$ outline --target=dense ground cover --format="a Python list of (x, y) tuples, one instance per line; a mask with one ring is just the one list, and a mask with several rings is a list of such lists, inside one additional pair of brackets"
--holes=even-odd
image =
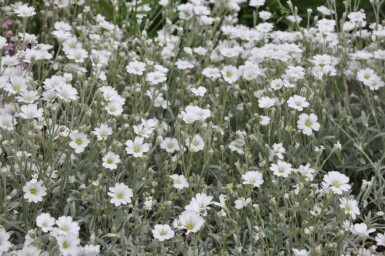
[[(0, 29), (0, 255), (332, 255), (383, 255), (385, 246), (385, 153), (384, 27), (381, 14), (382, 0), (367, 2), (373, 9), (369, 20), (357, 1), (345, 1), (342, 13), (336, 2), (330, 0), (303, 15), (291, 2), (286, 3), (285, 31), (279, 30), (264, 0), (174, 1), (76, 1), (6, 2), (0, 11), (2, 25)], [(240, 25), (241, 6), (254, 13), (252, 27)]]

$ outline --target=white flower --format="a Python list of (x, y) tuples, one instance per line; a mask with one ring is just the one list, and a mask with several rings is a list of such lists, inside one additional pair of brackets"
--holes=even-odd
[(82, 254), (80, 255), (85, 256), (96, 256), (100, 255), (100, 245), (96, 245), (90, 244), (89, 245), (85, 245), (82, 249), (81, 247)]
[(52, 230), (53, 230), (53, 226), (55, 223), (55, 218), (51, 217), (52, 216), (48, 213), (42, 213), (36, 217), (36, 225), (41, 228), (44, 233), (46, 233)]
[(265, 21), (271, 18), (272, 17), (272, 13), (267, 11), (260, 11), (258, 15), (259, 15), (260, 18), (264, 21)]
[(1, 82), (6, 84), (4, 84), (0, 85), (4, 90), (13, 95), (16, 94), (17, 94), (23, 91), (26, 91), (28, 87), (26, 78), (16, 75), (14, 75), (9, 78), (9, 82), (4, 81)]
[(117, 183), (116, 182), (115, 187), (111, 187), (109, 188), (110, 192), (108, 192), (108, 194), (111, 198), (110, 202), (116, 206), (120, 206), (121, 204), (125, 205), (129, 203), (131, 203), (131, 199), (133, 195), (132, 189), (129, 188), (129, 187), (122, 183)]
[(178, 59), (175, 64), (177, 67), (177, 68), (181, 70), (190, 69), (194, 68), (194, 65), (187, 61)]
[(324, 189), (329, 189), (334, 193), (340, 195), (345, 191), (349, 191), (352, 187), (347, 183), (349, 182), (349, 178), (345, 175), (335, 171), (330, 171), (324, 176), (323, 181), (324, 181), (322, 184)]
[(32, 202), (36, 203), (42, 201), (43, 201), (43, 197), (47, 194), (46, 192), (46, 188), (43, 184), (42, 181), (37, 181), (37, 179), (31, 179), (33, 180), (27, 182), (23, 187), (24, 197), (28, 202)]
[(202, 74), (206, 77), (212, 80), (213, 80), (217, 79), (221, 77), (221, 72), (218, 68), (214, 67), (208, 67), (204, 69), (203, 68)]
[(204, 122), (205, 120), (211, 116), (211, 111), (208, 109), (204, 109), (197, 106), (189, 105), (184, 109), (186, 110), (182, 111), (181, 112), (180, 117), (188, 124), (194, 123), (196, 121), (200, 121)]
[(260, 116), (260, 123), (262, 126), (266, 126), (270, 124), (270, 119), (271, 121), (270, 117), (266, 116)]
[(375, 228), (369, 229), (368, 230), (368, 226), (364, 223), (356, 223), (358, 224), (354, 224), (352, 228), (352, 233), (360, 237), (360, 238), (364, 238), (369, 237), (369, 234), (375, 232), (376, 230)]
[(205, 216), (207, 215), (207, 209), (209, 209), (209, 207), (208, 206), (212, 204), (212, 201), (213, 197), (208, 195), (204, 193), (198, 193), (190, 202), (190, 204), (185, 207), (185, 210), (192, 211), (194, 211)]
[(207, 91), (207, 89), (205, 87), (201, 86), (197, 87), (199, 88), (191, 88), (191, 92), (196, 96), (203, 97)]
[(277, 156), (277, 158), (282, 160), (283, 158), (283, 154), (287, 153), (286, 152), (285, 149), (282, 144), (283, 143), (274, 143), (272, 147), (269, 151), (269, 161), (273, 160), (274, 157)]
[(4, 37), (0, 36), (0, 49), (5, 48), (3, 47), (7, 46), (7, 39)]
[(244, 153), (244, 149), (245, 143), (244, 138), (239, 138), (235, 140), (230, 142), (229, 146), (228, 146), (231, 151), (235, 151), (239, 154), (243, 155)]
[(274, 172), (272, 173), (278, 177), (288, 177), (288, 176), (292, 171), (291, 163), (290, 165), (289, 163), (282, 161), (278, 160), (277, 164), (272, 164), (270, 168), (271, 172), (272, 171)]
[(83, 152), (90, 142), (90, 141), (85, 134), (76, 130), (72, 132), (71, 131), (70, 137), (72, 141), (71, 141), (69, 145), (76, 151), (74, 152), (78, 154)]
[(35, 9), (34, 7), (30, 7), (26, 4), (22, 4), (22, 5), (17, 6), (15, 10), (14, 11), (15, 15), (16, 13), (18, 17), (22, 17), (25, 18), (30, 17), (36, 14)]
[(259, 98), (258, 102), (258, 106), (261, 108), (270, 108), (274, 106), (277, 102), (277, 99), (275, 98), (271, 98), (267, 96), (261, 96), (263, 97)]
[(365, 83), (371, 80), (376, 75), (373, 69), (367, 68), (365, 69), (363, 69), (357, 72), (357, 79), (361, 82)]
[(199, 214), (194, 211), (184, 211), (179, 217), (178, 222), (179, 222), (182, 229), (186, 229), (187, 231), (186, 235), (187, 234), (191, 233), (195, 233), (199, 231), (202, 227), (204, 225), (205, 221)]
[(160, 0), (159, 3), (160, 5), (164, 7), (168, 5), (169, 4), (169, 0)]
[(277, 90), (281, 89), (284, 85), (284, 81), (282, 79), (278, 78), (279, 79), (275, 79), (270, 82), (270, 86), (273, 90)]
[(75, 61), (75, 63), (83, 63), (85, 58), (89, 57), (88, 56), (88, 52), (85, 50), (81, 48), (77, 48), (75, 49), (70, 49), (66, 54), (67, 58)]
[(293, 248), (294, 249), (292, 249), (294, 256), (307, 256), (309, 255), (307, 251), (308, 250), (302, 249), (301, 250)]
[(191, 140), (191, 142), (189, 138), (188, 137), (185, 141), (186, 146), (188, 147), (190, 151), (195, 152), (196, 152), (200, 151), (204, 149), (205, 144), (202, 137), (198, 134), (196, 134)]
[(24, 105), (20, 107), (20, 117), (22, 117), (24, 119), (29, 119), (38, 118), (43, 116), (43, 109), (41, 108), (38, 109), (37, 105), (35, 104), (27, 104), (29, 105)]
[(117, 168), (117, 164), (121, 162), (120, 157), (120, 156), (110, 151), (103, 157), (103, 163), (102, 165), (106, 168), (111, 170), (115, 170)]
[(385, 246), (385, 233), (382, 234), (380, 233), (379, 232), (375, 238), (376, 242), (377, 242), (377, 246)]
[(160, 144), (160, 148), (164, 150), (169, 153), (173, 153), (180, 150), (179, 144), (176, 138), (172, 138), (166, 137), (165, 140), (164, 138)]
[(300, 165), (300, 166), (296, 171), (300, 174), (302, 179), (306, 181), (313, 181), (314, 177), (315, 170), (312, 168), (310, 168), (310, 164), (304, 165), (306, 166)]
[(165, 73), (158, 71), (153, 71), (155, 72), (151, 72), (147, 73), (146, 77), (146, 81), (153, 85), (157, 85), (157, 84), (165, 82), (167, 79), (167, 77)]
[(299, 111), (302, 111), (304, 107), (305, 108), (309, 106), (309, 102), (306, 101), (306, 98), (298, 95), (294, 95), (288, 99), (287, 103), (289, 107)]
[(265, 4), (265, 0), (250, 0), (249, 6), (256, 7), (260, 7), (264, 5)]
[(188, 188), (189, 186), (189, 184), (185, 176), (183, 175), (174, 174), (169, 177), (173, 180), (173, 186), (178, 189)]
[(154, 229), (152, 231), (154, 238), (160, 241), (164, 241), (170, 239), (174, 237), (175, 233), (171, 228), (170, 226), (166, 224), (167, 225), (161, 225), (157, 224), (159, 225), (155, 225)]
[(235, 208), (239, 210), (245, 207), (249, 204), (251, 203), (251, 198), (244, 199), (246, 198), (243, 197), (238, 198), (234, 203), (235, 203)]
[(299, 120), (297, 121), (297, 125), (298, 129), (302, 130), (302, 133), (308, 136), (309, 136), (313, 133), (313, 129), (315, 131), (318, 131), (320, 127), (320, 124), (317, 122), (318, 118), (315, 114), (312, 113), (309, 115), (305, 113), (303, 113), (299, 116)]
[(106, 124), (101, 124), (99, 128), (95, 128), (95, 131), (94, 129), (93, 134), (97, 136), (97, 140), (99, 141), (103, 141), (107, 140), (108, 136), (113, 134), (112, 128), (108, 127), (108, 125)]
[(356, 200), (352, 199), (344, 198), (340, 198), (340, 208), (344, 210), (345, 214), (349, 214), (352, 218), (354, 220), (356, 219), (356, 215), (360, 215), (360, 211), (358, 207), (358, 203)]
[(146, 67), (145, 63), (137, 61), (132, 61), (134, 62), (130, 62), (126, 67), (127, 72), (131, 74), (139, 75), (143, 75), (144, 70), (145, 72)]
[(253, 186), (254, 187), (260, 187), (263, 183), (264, 182), (262, 173), (261, 173), (257, 171), (249, 171), (242, 175), (243, 183), (244, 184), (248, 184)]
[(59, 250), (63, 256), (67, 256), (78, 255), (78, 254), (80, 250), (79, 244), (80, 246), (80, 239), (76, 236), (72, 234), (68, 234), (64, 236), (60, 236), (56, 237), (57, 242), (59, 249)]
[(77, 90), (70, 85), (65, 83), (60, 85), (56, 88), (56, 92), (57, 97), (65, 102), (73, 101), (78, 99), (77, 93), (78, 94)]
[(113, 116), (118, 116), (122, 114), (123, 110), (122, 104), (120, 102), (114, 101), (110, 101), (105, 107), (105, 111), (106, 109), (107, 113)]
[(14, 130), (15, 126), (17, 123), (16, 118), (9, 114), (0, 114), (0, 127), (5, 130), (10, 131)]
[(79, 232), (80, 228), (79, 224), (75, 221), (72, 220), (74, 219), (70, 216), (60, 216), (56, 221), (57, 228), (55, 228), (52, 234), (56, 237), (59, 236), (64, 236), (68, 234), (72, 235), (73, 236), (77, 236)]
[(126, 151), (129, 155), (133, 155), (135, 157), (143, 157), (143, 154), (149, 151), (150, 147), (151, 146), (147, 143), (144, 143), (144, 138), (142, 137), (135, 137), (134, 141), (130, 140), (127, 140), (126, 143)]
[(0, 228), (0, 255), (4, 254), (3, 253), (8, 251), (12, 245), (9, 241), (8, 241), (10, 237), (10, 233), (6, 232), (4, 228)]
[(241, 73), (236, 67), (232, 66), (224, 66), (222, 70), (221, 71), (222, 76), (225, 81), (231, 84), (235, 83), (239, 78), (241, 74)]

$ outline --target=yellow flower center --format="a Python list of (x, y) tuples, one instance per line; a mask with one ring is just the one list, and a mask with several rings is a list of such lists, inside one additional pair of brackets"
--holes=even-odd
[(118, 193), (117, 196), (118, 199), (123, 199), (123, 194), (122, 193)]
[(82, 142), (81, 138), (77, 138), (75, 141), (75, 142), (77, 145), (81, 145), (82, 143)]
[(139, 153), (140, 151), (140, 147), (134, 147), (133, 151), (135, 152), (133, 153)]
[(62, 247), (65, 249), (67, 249), (69, 246), (68, 242), (66, 241), (65, 240), (62, 244)]
[(308, 120), (306, 120), (304, 124), (306, 127), (310, 127), (311, 126), (311, 122)]
[(337, 181), (333, 181), (331, 184), (333, 187), (338, 188), (340, 187), (340, 183)]
[(191, 223), (190, 223), (186, 225), (186, 229), (188, 230), (192, 230), (194, 227), (195, 226)]
[(31, 188), (30, 191), (31, 194), (36, 195), (38, 191), (37, 190), (36, 188)]

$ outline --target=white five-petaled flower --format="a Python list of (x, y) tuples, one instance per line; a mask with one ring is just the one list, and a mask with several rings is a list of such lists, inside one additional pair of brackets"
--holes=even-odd
[(302, 108), (306, 108), (310, 105), (309, 102), (307, 102), (306, 98), (298, 95), (294, 95), (288, 99), (287, 103), (289, 107), (296, 110), (301, 111), (304, 109)]
[(349, 177), (336, 171), (330, 171), (324, 176), (323, 181), (324, 181), (322, 184), (324, 189), (329, 190), (330, 190), (334, 193), (340, 195), (344, 192), (348, 191), (352, 188), (351, 187), (348, 183), (349, 181)]
[(267, 96), (263, 96), (259, 98), (258, 102), (258, 106), (261, 108), (267, 108), (265, 109), (273, 107), (277, 102), (277, 99), (275, 98), (271, 98)]
[(28, 202), (32, 202), (36, 203), (42, 201), (44, 196), (48, 193), (46, 193), (46, 188), (43, 184), (42, 181), (37, 181), (37, 179), (31, 179), (33, 180), (27, 182), (23, 188), (24, 196), (24, 197)]
[(108, 192), (108, 194), (111, 198), (110, 202), (116, 206), (120, 206), (121, 204), (126, 205), (126, 204), (131, 203), (131, 199), (133, 195), (132, 189), (131, 189), (126, 185), (122, 183), (117, 183), (116, 182), (115, 187), (111, 187), (109, 188), (110, 192)]
[(207, 194), (203, 193), (198, 193), (190, 202), (190, 204), (185, 207), (185, 210), (198, 212), (196, 213), (201, 214), (204, 216), (208, 215), (207, 214), (207, 209), (209, 209), (209, 207), (208, 206), (212, 204), (212, 202), (213, 196), (208, 196)]
[(239, 78), (241, 74), (241, 73), (236, 67), (232, 66), (224, 66), (222, 70), (221, 71), (222, 76), (225, 81), (231, 84), (234, 84)]
[(173, 186), (178, 189), (188, 188), (189, 186), (189, 184), (185, 176), (183, 175), (174, 174), (169, 177), (173, 180)]
[(19, 17), (25, 18), (30, 17), (36, 14), (35, 9), (34, 7), (30, 7), (26, 4), (22, 4), (22, 5), (17, 6), (14, 12)]
[(129, 155), (133, 155), (135, 157), (143, 157), (143, 154), (149, 151), (150, 147), (150, 144), (146, 143), (144, 143), (144, 138), (142, 137), (135, 137), (134, 141), (130, 140), (127, 140), (126, 143), (126, 151)]
[(257, 171), (249, 171), (242, 175), (243, 183), (244, 184), (248, 184), (253, 186), (254, 187), (260, 187), (263, 183), (264, 182), (263, 178), (262, 173), (261, 173)]
[(115, 170), (117, 168), (117, 164), (121, 162), (120, 157), (120, 156), (110, 151), (103, 157), (103, 164), (102, 162), (103, 167), (104, 167), (111, 170)]
[(12, 245), (9, 241), (8, 241), (10, 237), (10, 233), (6, 232), (7, 231), (3, 228), (0, 228), (0, 255), (4, 254), (3, 253), (8, 251)]
[(197, 212), (193, 211), (184, 211), (179, 217), (178, 221), (177, 221), (181, 228), (187, 230), (187, 234), (191, 233), (195, 233), (199, 231), (202, 227), (204, 225), (205, 221)]
[(68, 234), (74, 235), (78, 235), (80, 228), (79, 224), (75, 221), (73, 219), (71, 216), (60, 216), (56, 221), (57, 228), (55, 228), (51, 234), (52, 234), (57, 237), (58, 236), (64, 236)]
[(352, 218), (354, 220), (356, 219), (356, 215), (360, 215), (360, 211), (358, 206), (358, 202), (356, 200), (352, 199), (344, 198), (340, 198), (340, 208), (344, 210), (345, 214), (349, 214)]
[(299, 117), (297, 124), (298, 129), (302, 130), (302, 133), (308, 136), (309, 136), (313, 133), (313, 129), (315, 131), (318, 131), (320, 127), (320, 124), (317, 122), (318, 118), (315, 114), (312, 113), (309, 115), (305, 113), (302, 113)]
[(38, 107), (36, 104), (27, 104), (29, 105), (24, 105), (20, 107), (20, 117), (24, 119), (31, 119), (38, 118), (43, 116), (43, 109)]
[(375, 238), (376, 241), (378, 246), (385, 246), (385, 233), (382, 234), (380, 233), (379, 232)]
[(278, 164), (272, 164), (270, 168), (271, 172), (272, 171), (274, 172), (272, 173), (278, 177), (288, 177), (288, 176), (292, 171), (292, 165), (286, 162), (278, 160), (277, 163)]
[(364, 238), (369, 237), (369, 234), (374, 232), (377, 230), (374, 228), (368, 229), (368, 228), (367, 224), (363, 223), (356, 223), (358, 224), (354, 224), (352, 228), (352, 233), (360, 237), (360, 238)]
[(196, 134), (191, 140), (188, 138), (186, 138), (185, 143), (189, 150), (193, 152), (197, 152), (203, 150), (205, 145), (203, 138), (198, 134)]
[(53, 226), (55, 223), (55, 218), (51, 217), (52, 216), (48, 213), (42, 213), (36, 217), (36, 225), (41, 228), (44, 233), (46, 233), (52, 230), (53, 230)]
[(107, 140), (108, 136), (113, 134), (112, 128), (111, 128), (106, 124), (101, 124), (100, 127), (94, 129), (93, 134), (97, 136), (97, 140), (99, 141), (103, 141)]
[(243, 197), (238, 198), (234, 203), (235, 205), (235, 208), (239, 210), (245, 207), (249, 204), (251, 203), (251, 198), (244, 199), (246, 198)]
[(76, 131), (71, 132), (70, 136), (71, 140), (70, 144), (69, 145), (76, 151), (74, 152), (78, 154), (83, 152), (90, 142), (90, 141), (85, 133), (74, 130)]
[(139, 75), (143, 75), (143, 71), (144, 72), (146, 68), (146, 64), (142, 62), (136, 61), (132, 61), (134, 62), (130, 62), (126, 67), (127, 72), (131, 74)]
[(78, 255), (78, 254), (80, 251), (80, 246), (79, 248), (80, 243), (80, 239), (76, 236), (72, 234), (68, 234), (64, 236), (57, 236), (56, 238), (59, 250), (62, 255), (67, 256)]
[(163, 139), (161, 143), (160, 144), (160, 148), (164, 150), (169, 153), (173, 153), (180, 150), (179, 144), (176, 138), (172, 138), (166, 137), (168, 138)]
[(296, 256), (307, 256), (309, 255), (307, 250), (303, 249), (299, 250), (301, 249), (297, 249), (293, 248), (292, 251), (293, 251), (293, 255)]
[(153, 230), (152, 231), (154, 238), (160, 241), (164, 241), (170, 239), (174, 237), (175, 233), (171, 228), (168, 224), (162, 225), (157, 224), (159, 225), (155, 225)]

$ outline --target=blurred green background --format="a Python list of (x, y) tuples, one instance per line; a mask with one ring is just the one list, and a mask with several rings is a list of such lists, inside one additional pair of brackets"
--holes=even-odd
[[(266, 0), (266, 4), (260, 9), (270, 11), (273, 15), (272, 21), (275, 23), (278, 28), (285, 29), (289, 23), (284, 19), (284, 16), (292, 14), (286, 0)], [(320, 16), (319, 12), (315, 9), (321, 5), (328, 7), (327, 0), (292, 0), (293, 5), (297, 7), (299, 15), (303, 18), (303, 24), (306, 24), (307, 14), (307, 9), (312, 9), (312, 16), (318, 15)], [(240, 23), (249, 26), (253, 26), (253, 13), (256, 9), (248, 6), (248, 3), (242, 4), (242, 9), (239, 15)], [(350, 0), (353, 5), (357, 5), (359, 9), (364, 9), (368, 16), (367, 16), (370, 21), (373, 17), (372, 16), (373, 9), (372, 6), (368, 0)], [(335, 0), (338, 15), (340, 18), (345, 9), (344, 5), (343, 0)]]

